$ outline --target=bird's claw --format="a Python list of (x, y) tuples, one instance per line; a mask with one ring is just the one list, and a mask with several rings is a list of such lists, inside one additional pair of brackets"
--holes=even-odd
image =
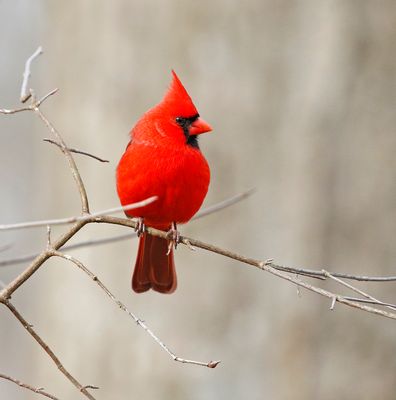
[(146, 229), (143, 219), (144, 218), (139, 217), (137, 221), (137, 224), (135, 228), (135, 232), (136, 232), (138, 237), (142, 236)]
[(173, 247), (176, 250), (178, 243), (180, 243), (180, 233), (177, 229), (176, 223), (172, 223), (172, 227), (171, 228), (167, 233), (167, 238), (169, 242), (168, 247), (167, 255), (169, 255)]

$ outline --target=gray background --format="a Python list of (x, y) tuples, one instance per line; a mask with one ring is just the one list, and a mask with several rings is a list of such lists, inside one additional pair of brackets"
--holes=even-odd
[[(109, 165), (76, 156), (94, 211), (118, 205), (114, 182), (115, 168), (128, 140), (128, 132), (140, 115), (161, 99), (170, 80), (171, 67), (177, 71), (204, 118), (214, 126), (214, 133), (202, 136), (201, 147), (211, 165), (212, 179), (206, 206), (254, 186), (258, 192), (247, 201), (182, 228), (182, 233), (251, 256), (290, 265), (375, 275), (395, 274), (396, 192), (396, 112), (396, 3), (392, 1), (307, 0), (303, 1), (216, 0), (186, 1), (4, 1), (0, 1), (0, 107), (17, 106), (23, 65), (27, 57), (41, 44), (46, 52), (34, 63), (31, 84), (41, 96), (57, 86), (61, 91), (42, 107), (69, 145), (110, 159)], [(252, 268), (203, 251), (193, 253), (183, 247), (175, 254), (180, 286), (173, 296), (132, 294), (129, 280), (136, 253), (136, 240), (73, 252), (91, 269), (180, 356), (202, 360), (221, 359), (223, 363), (215, 370), (174, 363), (143, 331), (137, 327), (80, 271), (63, 261), (50, 261), (14, 295), (14, 302), (75, 376), (85, 384), (98, 384), (97, 399), (358, 399), (394, 399), (396, 390), (396, 323), (338, 305), (331, 313), (329, 301), (302, 290), (300, 298), (294, 286)], [(67, 165), (58, 150), (41, 140), (50, 135), (33, 113), (1, 117), (0, 223), (76, 215), (79, 210), (79, 199)], [(47, 390), (64, 399), (79, 399), (77, 392), (4, 307), (0, 309), (0, 371)], [(1, 233), (0, 244), (14, 244), (1, 258), (37, 251), (45, 246), (45, 228)], [(73, 241), (98, 238), (125, 232), (125, 228), (101, 225), (84, 228)], [(39, 397), (8, 382), (0, 381), (0, 399), (22, 400)], [(359, 285), (382, 299), (395, 302), (395, 283)], [(7, 283), (27, 265), (1, 268), (0, 279)], [(56, 228), (54, 238), (65, 228)]]

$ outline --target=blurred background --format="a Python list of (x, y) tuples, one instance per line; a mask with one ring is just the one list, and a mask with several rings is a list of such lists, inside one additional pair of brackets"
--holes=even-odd
[[(115, 190), (115, 168), (128, 140), (128, 132), (140, 115), (161, 99), (171, 79), (170, 70), (174, 67), (204, 118), (214, 126), (214, 132), (201, 138), (201, 148), (211, 165), (212, 181), (205, 205), (210, 205), (255, 186), (257, 191), (249, 200), (182, 227), (181, 233), (258, 259), (272, 258), (285, 265), (371, 275), (395, 275), (396, 193), (396, 3), (392, 1), (338, 0), (268, 1), (257, 0), (145, 1), (141, 0), (52, 2), (47, 0), (0, 1), (0, 108), (17, 107), (25, 59), (41, 44), (45, 53), (33, 63), (31, 85), (40, 97), (57, 86), (60, 92), (46, 102), (42, 109), (62, 134), (67, 144), (111, 160), (107, 165), (82, 156), (75, 156), (87, 189), (92, 212), (119, 205)], [(302, 290), (300, 296), (293, 285), (250, 267), (201, 250), (193, 253), (182, 246), (176, 252), (179, 287), (171, 297), (154, 293), (135, 295), (130, 288), (131, 271), (136, 257), (136, 240), (128, 241), (70, 252), (90, 269), (179, 356), (206, 361), (220, 358), (222, 362), (215, 370), (175, 363), (80, 271), (64, 261), (51, 260), (13, 295), (14, 303), (59, 356), (66, 368), (84, 384), (98, 385), (97, 399), (324, 399), (394, 399), (396, 390), (396, 322), (338, 305), (331, 313), (329, 301)], [(65, 159), (55, 147), (41, 140), (50, 134), (32, 113), (1, 117), (0, 224), (77, 215), (80, 209), (79, 197)], [(38, 387), (42, 386), (63, 400), (80, 398), (75, 388), (59, 373), (53, 363), (3, 306), (0, 310), (0, 371)], [(12, 248), (0, 254), (1, 260), (43, 249), (46, 242), (45, 228), (1, 232), (0, 246), (10, 244)], [(75, 236), (73, 243), (125, 233), (127, 228), (91, 224)], [(40, 397), (9, 382), (0, 381), (0, 398), (18, 400)], [(395, 283), (358, 285), (384, 301), (396, 302)], [(1, 267), (0, 280), (8, 284), (26, 265)], [(54, 238), (64, 231), (64, 227), (52, 230)], [(330, 283), (316, 283), (334, 290)]]

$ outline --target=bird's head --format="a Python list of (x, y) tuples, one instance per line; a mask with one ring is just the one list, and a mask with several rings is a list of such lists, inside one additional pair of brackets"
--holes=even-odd
[(193, 147), (198, 148), (197, 134), (198, 135), (212, 130), (211, 126), (200, 117), (198, 112), (189, 95), (174, 71), (172, 70), (173, 79), (169, 88), (162, 101), (149, 112), (158, 134), (164, 138), (180, 143), (184, 143)]

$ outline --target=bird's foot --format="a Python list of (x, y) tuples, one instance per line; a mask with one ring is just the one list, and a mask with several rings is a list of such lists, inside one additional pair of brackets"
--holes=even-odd
[(173, 247), (176, 250), (178, 243), (180, 243), (180, 233), (177, 229), (177, 226), (175, 222), (173, 223), (172, 224), (171, 228), (167, 233), (167, 238), (169, 242), (168, 248), (167, 255), (169, 255)]
[(143, 218), (139, 217), (137, 220), (137, 224), (135, 228), (135, 232), (136, 232), (138, 237), (142, 236), (146, 229)]

